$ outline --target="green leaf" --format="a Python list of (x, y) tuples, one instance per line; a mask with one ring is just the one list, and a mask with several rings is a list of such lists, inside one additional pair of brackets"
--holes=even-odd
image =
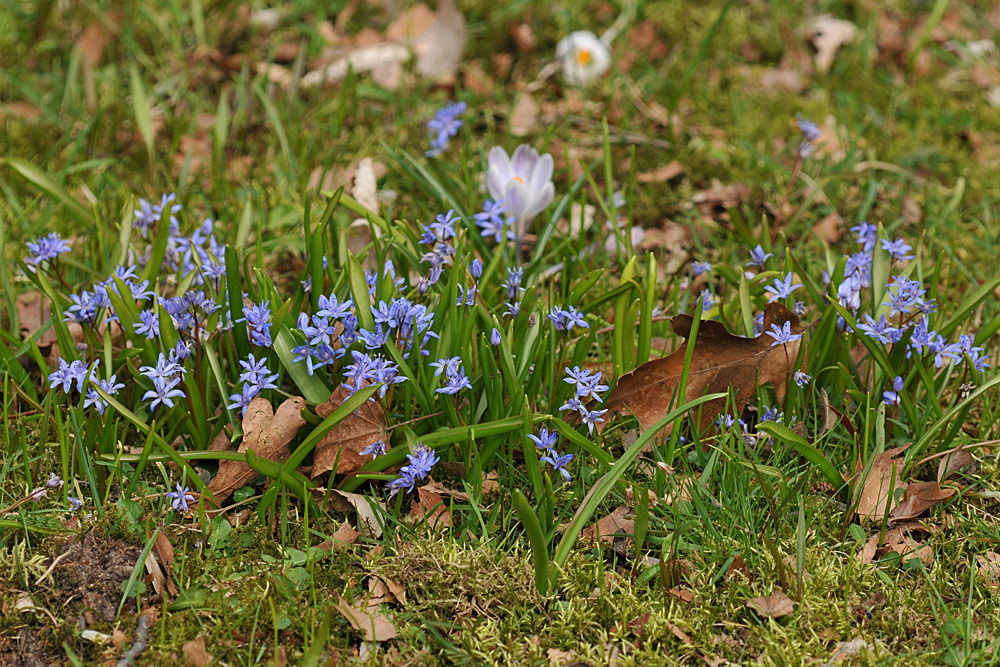
[(14, 157), (0, 158), (0, 164), (5, 164), (11, 167), (20, 175), (45, 193), (65, 206), (73, 217), (87, 229), (93, 229), (97, 227), (98, 223), (95, 215), (72, 196), (59, 184), (35, 165), (25, 160)]
[(512, 504), (527, 534), (531, 546), (535, 572), (536, 586), (540, 594), (544, 596), (548, 593), (549, 583), (549, 557), (547, 539), (542, 531), (538, 517), (523, 493), (516, 488), (512, 495)]

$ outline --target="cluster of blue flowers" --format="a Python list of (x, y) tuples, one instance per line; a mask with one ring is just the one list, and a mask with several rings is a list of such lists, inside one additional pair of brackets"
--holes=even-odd
[(440, 377), (443, 373), (448, 384), (435, 390), (440, 393), (453, 395), (466, 388), (472, 389), (471, 382), (466, 374), (460, 357), (454, 356), (455, 357), (439, 359), (437, 362), (432, 362), (428, 365), (435, 369), (435, 377)]
[(550, 431), (545, 427), (541, 427), (538, 437), (529, 433), (528, 437), (543, 453), (540, 460), (552, 466), (553, 470), (560, 473), (567, 482), (571, 481), (571, 473), (565, 468), (573, 459), (574, 455), (570, 453), (559, 455), (556, 450), (555, 446), (558, 440), (558, 433), (555, 431)]
[(569, 331), (574, 327), (589, 328), (589, 325), (584, 318), (584, 314), (572, 306), (564, 310), (557, 307), (553, 307), (547, 316), (557, 331)]
[(426, 157), (435, 157), (446, 151), (451, 139), (457, 134), (463, 123), (458, 117), (466, 110), (467, 106), (465, 102), (456, 102), (447, 105), (436, 112), (434, 119), (427, 122), (426, 126), (429, 134), (431, 149), (425, 152)]
[(417, 285), (417, 292), (422, 295), (427, 293), (431, 287), (439, 282), (445, 268), (453, 263), (455, 252), (452, 242), (456, 236), (455, 223), (459, 220), (453, 209), (446, 213), (437, 215), (435, 221), (426, 226), (421, 224), (422, 233), (419, 240), (420, 245), (430, 245), (430, 250), (421, 255), (421, 261), (429, 264), (429, 269), (427, 275), (421, 278)]
[(74, 294), (69, 296), (71, 303), (65, 310), (65, 321), (83, 324), (94, 325), (98, 324), (98, 314), (103, 309), (109, 310), (109, 314), (105, 322), (117, 321), (118, 317), (114, 310), (109, 291), (120, 297), (124, 298), (119, 289), (116, 278), (126, 286), (133, 299), (142, 301), (152, 299), (157, 295), (150, 288), (149, 280), (138, 280), (138, 266), (134, 265), (120, 266), (105, 280), (93, 286), (93, 292), (84, 290), (78, 295)]
[[(89, 368), (83, 361), (77, 360), (70, 363), (61, 357), (57, 361), (57, 368), (50, 373), (48, 379), (50, 388), (54, 389), (59, 388), (66, 394), (70, 394), (75, 385), (76, 392), (83, 393), (89, 379), (89, 382), (112, 396), (116, 396), (119, 390), (124, 388), (124, 384), (117, 382), (116, 375), (112, 374), (107, 378), (100, 378), (95, 374), (100, 362), (96, 361), (93, 368)], [(87, 386), (83, 405), (84, 409), (93, 408), (103, 415), (107, 404), (95, 388)]]
[(521, 305), (521, 296), (526, 290), (521, 286), (524, 274), (524, 268), (518, 267), (513, 269), (507, 268), (508, 275), (502, 286), (506, 293), (506, 298), (505, 305), (506, 311), (505, 315), (515, 319), (520, 313)]
[(154, 388), (145, 392), (142, 400), (150, 400), (150, 410), (155, 410), (158, 405), (162, 404), (170, 408), (174, 407), (174, 398), (182, 398), (186, 396), (183, 390), (179, 387), (184, 375), (187, 371), (181, 364), (171, 360), (161, 352), (155, 366), (140, 366), (140, 373), (151, 380)]
[(242, 417), (246, 415), (246, 411), (250, 403), (265, 389), (277, 389), (278, 374), (271, 375), (267, 367), (267, 358), (257, 359), (251, 352), (246, 360), (240, 360), (239, 364), (244, 369), (239, 377), (239, 381), (244, 383), (241, 392), (232, 395), (228, 399), (233, 402), (226, 407), (230, 409), (240, 409)]
[(483, 210), (474, 215), (475, 224), (481, 229), (481, 236), (493, 239), (495, 243), (500, 243), (505, 239), (512, 241), (516, 239), (511, 218), (505, 215), (508, 211), (508, 206), (501, 200), (495, 201), (487, 199), (484, 204)]
[(602, 375), (601, 371), (593, 372), (576, 366), (571, 369), (565, 368), (566, 377), (562, 380), (575, 387), (575, 395), (559, 408), (560, 411), (574, 411), (579, 414), (582, 422), (587, 425), (589, 432), (593, 433), (594, 426), (599, 422), (604, 422), (603, 416), (608, 410), (589, 410), (585, 403), (592, 400), (603, 402), (600, 394), (608, 390), (609, 386), (600, 383)]
[(414, 448), (414, 454), (407, 454), (408, 465), (402, 466), (399, 471), (399, 477), (388, 482), (391, 495), (394, 495), (401, 491), (413, 492), (417, 482), (426, 478), (432, 468), (440, 459), (434, 451), (419, 442)]
[(356, 350), (351, 352), (354, 363), (347, 365), (344, 369), (344, 374), (347, 381), (342, 384), (350, 396), (365, 386), (381, 383), (382, 385), (379, 391), (380, 397), (384, 397), (389, 387), (407, 380), (406, 376), (400, 374), (398, 366), (380, 355), (371, 355)]
[(63, 240), (58, 233), (53, 232), (44, 237), (40, 237), (33, 242), (25, 243), (29, 253), (28, 257), (24, 260), (26, 265), (32, 270), (40, 264), (57, 259), (60, 255), (71, 251), (71, 247), (67, 241)]

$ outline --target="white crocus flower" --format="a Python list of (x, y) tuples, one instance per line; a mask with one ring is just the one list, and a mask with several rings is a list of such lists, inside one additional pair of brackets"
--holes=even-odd
[(488, 168), (486, 178), (487, 187), (492, 198), (496, 201), (503, 201), (513, 221), (513, 225), (518, 239), (523, 238), (524, 232), (531, 220), (545, 209), (554, 199), (554, 186), (552, 182), (554, 164), (551, 154), (540, 155), (534, 148), (521, 144), (510, 157), (502, 147), (493, 147), (488, 155)]
[(590, 31), (576, 31), (563, 38), (556, 46), (556, 56), (561, 62), (564, 76), (567, 82), (573, 85), (585, 85), (595, 80), (607, 72), (611, 63), (611, 55), (607, 44)]

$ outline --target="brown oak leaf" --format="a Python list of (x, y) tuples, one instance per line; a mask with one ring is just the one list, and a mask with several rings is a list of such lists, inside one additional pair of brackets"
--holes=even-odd
[[(296, 396), (285, 400), (275, 413), (268, 401), (260, 397), (255, 398), (248, 407), (242, 423), (244, 435), (238, 450), (241, 454), (251, 448), (257, 456), (275, 461), (282, 461), (288, 456), (288, 445), (305, 423), (300, 413), (306, 403), (304, 399)], [(209, 488), (220, 503), (236, 490), (259, 475), (246, 462), (225, 460), (220, 462), (219, 473), (210, 481)]]
[[(800, 340), (781, 345), (771, 345), (776, 341), (766, 334), (753, 338), (744, 338), (730, 333), (721, 322), (702, 321), (696, 338), (685, 397), (677, 399), (674, 407), (706, 394), (733, 390), (738, 411), (755, 396), (757, 387), (768, 382), (773, 383), (779, 402), (783, 397), (788, 376), (793, 373)], [(681, 345), (669, 356), (647, 362), (619, 379), (606, 404), (610, 414), (634, 413), (643, 429), (647, 429), (671, 411), (671, 401), (682, 376), (687, 345)], [(779, 303), (767, 304), (764, 313), (764, 331), (771, 331), (771, 325), (783, 326), (787, 321), (793, 333), (801, 333), (802, 328), (797, 317)], [(713, 422), (726, 406), (726, 398), (721, 398), (702, 405), (699, 427), (703, 430)], [(674, 330), (681, 338), (689, 335), (693, 321), (690, 315), (677, 315), (671, 320)], [(672, 425), (666, 425), (665, 434), (669, 434)]]
[[(348, 474), (356, 471), (372, 458), (359, 454), (367, 447), (377, 441), (387, 442), (386, 423), (384, 409), (379, 401), (368, 401), (329, 431), (316, 446), (311, 477), (315, 478), (336, 468), (335, 474)], [(346, 389), (341, 385), (333, 393), (327, 401), (317, 407), (316, 412), (324, 418), (328, 417), (349, 397)]]

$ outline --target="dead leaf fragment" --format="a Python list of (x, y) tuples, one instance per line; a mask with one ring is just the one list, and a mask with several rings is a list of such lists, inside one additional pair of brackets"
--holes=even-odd
[(525, 92), (519, 96), (512, 109), (508, 120), (509, 130), (512, 135), (518, 137), (523, 137), (528, 135), (535, 130), (539, 123), (540, 111), (540, 107), (529, 93)]
[[(268, 401), (261, 397), (255, 398), (248, 407), (242, 423), (244, 435), (238, 451), (244, 454), (249, 448), (259, 457), (281, 462), (287, 457), (289, 444), (305, 423), (300, 411), (305, 407), (305, 399), (297, 396), (285, 400), (275, 413)], [(218, 473), (210, 482), (209, 488), (220, 503), (235, 491), (259, 475), (247, 463), (240, 461), (221, 461)]]
[(350, 605), (338, 593), (338, 602), (333, 605), (348, 621), (355, 630), (361, 632), (366, 642), (382, 642), (396, 637), (398, 633), (394, 624), (386, 615), (378, 613), (372, 614)]
[(212, 662), (213, 656), (207, 652), (205, 645), (205, 641), (203, 637), (197, 637), (196, 639), (189, 641), (183, 645), (182, 650), (186, 663), (191, 667), (205, 667)]
[(746, 606), (752, 609), (760, 615), (772, 618), (779, 618), (791, 614), (794, 610), (795, 603), (780, 589), (769, 596), (752, 598), (746, 602)]
[(823, 73), (830, 71), (836, 53), (841, 46), (851, 41), (857, 33), (857, 27), (849, 21), (838, 19), (825, 15), (811, 19), (807, 29), (809, 38), (816, 50), (815, 59), (817, 69)]
[(892, 500), (889, 496), (890, 489), (904, 489), (908, 486), (902, 479), (901, 473), (903, 465), (902, 459), (897, 456), (904, 451), (907, 447), (897, 447), (883, 452), (877, 456), (863, 485), (860, 499), (857, 508), (857, 515), (863, 519), (881, 520), (885, 516), (887, 508)]
[(988, 588), (996, 594), (1000, 594), (1000, 555), (993, 551), (989, 551), (982, 555), (976, 555), (975, 558), (977, 564), (978, 576)]
[(909, 484), (901, 501), (889, 514), (889, 525), (891, 526), (900, 522), (915, 518), (919, 516), (932, 507), (958, 493), (955, 488), (943, 488), (935, 481), (930, 482), (916, 482)]
[(417, 488), (418, 498), (412, 502), (410, 514), (418, 521), (427, 520), (429, 526), (434, 529), (452, 526), (450, 513), (441, 495), (424, 487)]
[(341, 511), (349, 511), (353, 509), (358, 515), (358, 523), (362, 533), (368, 536), (377, 538), (381, 537), (383, 532), (376, 513), (372, 506), (374, 502), (384, 510), (386, 509), (385, 504), (363, 495), (342, 491), (334, 489), (331, 494), (334, 504), (334, 509)]
[(858, 554), (858, 558), (864, 565), (882, 558), (891, 551), (899, 554), (903, 563), (918, 557), (926, 565), (930, 565), (934, 559), (933, 547), (929, 545), (923, 545), (915, 540), (909, 533), (913, 531), (932, 532), (927, 528), (913, 521), (885, 530), (883, 545), (879, 546), (880, 531), (876, 531), (869, 539)]
[[(51, 320), (50, 300), (37, 292), (30, 292), (18, 296), (16, 300), (16, 306), (22, 337), (29, 337)], [(55, 327), (51, 327), (38, 339), (37, 343), (40, 348), (51, 346), (57, 339)]]
[[(381, 403), (377, 401), (367, 401), (353, 413), (334, 427), (316, 446), (311, 477), (313, 478), (330, 471), (336, 466), (336, 474), (347, 474), (355, 472), (365, 463), (372, 459), (359, 453), (376, 441), (387, 441), (385, 414)], [(343, 386), (339, 386), (326, 402), (317, 407), (317, 414), (325, 418), (334, 412), (349, 397), (347, 390)]]
[[(784, 392), (788, 376), (796, 370), (793, 366), (801, 341), (772, 346), (774, 339), (764, 334), (756, 338), (745, 338), (731, 334), (722, 323), (715, 321), (702, 321), (696, 338), (685, 397), (677, 402), (687, 402), (709, 393), (733, 391), (736, 398), (735, 410), (739, 411), (755, 396), (758, 385), (772, 382), (780, 402)], [(646, 430), (669, 412), (673, 396), (683, 371), (686, 346), (681, 344), (671, 355), (645, 363), (619, 379), (605, 406), (611, 414), (635, 414), (642, 428)], [(780, 327), (788, 323), (793, 333), (802, 333), (798, 318), (781, 304), (773, 303), (766, 306), (764, 314), (764, 331), (770, 331), (772, 324)], [(705, 403), (701, 411), (700, 429), (705, 430), (726, 407), (726, 398)], [(688, 315), (678, 315), (671, 320), (674, 330), (681, 338), (689, 335), (693, 319)], [(669, 426), (664, 429), (665, 436), (671, 431)]]
[(641, 172), (636, 175), (636, 180), (641, 183), (658, 183), (667, 182), (684, 173), (684, 167), (678, 160), (672, 160), (667, 164), (650, 171)]
[(621, 505), (608, 515), (600, 519), (594, 524), (585, 527), (580, 533), (580, 538), (586, 544), (593, 546), (597, 543), (598, 537), (602, 544), (613, 544), (616, 535), (623, 533), (631, 536), (634, 532), (634, 517), (627, 506)]
[(439, 0), (437, 12), (432, 11), (424, 3), (418, 3), (406, 9), (403, 13), (387, 30), (387, 37), (410, 48), (416, 59), (416, 69), (423, 76), (432, 80), (454, 77), (456, 73), (466, 41), (465, 26), (465, 19), (453, 0)]
[(937, 474), (937, 481), (939, 483), (957, 474), (960, 469), (973, 463), (973, 457), (969, 451), (960, 447), (945, 455), (940, 461)]

